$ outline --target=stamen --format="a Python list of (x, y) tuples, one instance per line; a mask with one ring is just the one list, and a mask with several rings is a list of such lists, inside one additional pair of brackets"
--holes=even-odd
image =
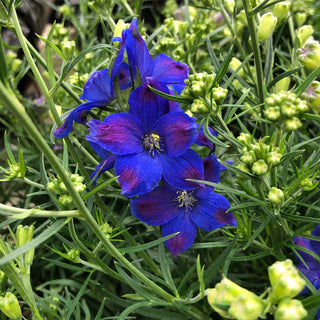
[(160, 142), (160, 136), (155, 132), (151, 131), (150, 134), (145, 134), (143, 138), (143, 145), (145, 148), (145, 149), (149, 150), (149, 154), (151, 154), (153, 158), (154, 156), (154, 151), (160, 152), (164, 151), (161, 149)]
[(188, 212), (188, 210), (192, 210), (193, 206), (194, 208), (194, 203), (198, 201), (198, 200), (194, 198), (193, 193), (193, 191), (190, 191), (189, 193), (185, 190), (181, 190), (177, 191), (178, 196), (175, 200), (177, 203), (178, 201), (178, 207), (185, 207), (185, 212)]

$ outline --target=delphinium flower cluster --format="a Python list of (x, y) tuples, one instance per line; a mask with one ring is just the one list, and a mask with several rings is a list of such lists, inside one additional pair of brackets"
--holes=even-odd
[[(189, 71), (187, 64), (175, 61), (163, 53), (152, 59), (145, 42), (139, 33), (136, 18), (127, 28), (122, 31), (121, 37), (115, 37), (114, 41), (120, 41), (119, 51), (109, 77), (109, 69), (95, 72), (85, 85), (82, 99), (89, 100), (74, 109), (68, 115), (62, 127), (54, 131), (57, 138), (64, 138), (70, 133), (74, 121), (83, 124), (87, 123), (89, 133), (86, 138), (92, 148), (103, 160), (92, 174), (96, 181), (102, 173), (114, 167), (123, 195), (129, 198), (135, 198), (130, 201), (131, 211), (134, 216), (151, 225), (162, 225), (163, 236), (176, 234), (173, 238), (166, 241), (167, 246), (174, 256), (188, 249), (194, 241), (197, 233), (196, 227), (209, 231), (227, 225), (238, 225), (230, 210), (230, 204), (224, 196), (213, 192), (213, 188), (188, 179), (204, 180), (218, 184), (221, 166), (216, 157), (212, 154), (202, 160), (198, 154), (189, 147), (202, 138), (196, 121), (180, 109), (179, 104), (160, 97), (149, 88), (152, 87), (168, 95), (181, 92), (185, 87)], [(129, 111), (108, 114), (103, 120), (91, 119), (87, 122), (88, 113), (93, 108), (106, 106), (115, 96), (116, 85), (122, 90), (132, 87), (128, 100)], [(128, 64), (122, 61), (126, 52), (128, 59)]]

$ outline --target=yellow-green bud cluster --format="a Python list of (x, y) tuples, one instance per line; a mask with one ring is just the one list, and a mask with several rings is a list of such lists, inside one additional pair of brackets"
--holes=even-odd
[(307, 111), (308, 107), (307, 102), (297, 97), (297, 95), (290, 91), (281, 91), (271, 95), (265, 99), (265, 109), (264, 113), (267, 119), (271, 121), (276, 122), (278, 126), (288, 131), (292, 131), (298, 129), (303, 125), (299, 117), (302, 113)]
[(250, 135), (246, 133), (242, 133), (236, 138), (246, 146), (239, 150), (241, 152), (240, 163), (238, 166), (239, 170), (259, 176), (265, 175), (269, 170), (279, 164), (281, 160), (282, 156), (279, 149), (271, 145), (267, 145), (260, 140), (257, 144)]
[[(25, 244), (29, 242), (33, 239), (33, 235), (34, 227), (33, 225), (29, 226), (18, 225), (16, 232), (16, 244), (17, 248), (21, 247)], [(24, 254), (24, 261), (27, 266), (29, 266), (32, 264), (34, 256), (34, 248), (33, 248), (29, 250)]]
[(320, 82), (316, 81), (313, 81), (307, 88), (305, 92), (301, 95), (301, 98), (306, 100), (308, 106), (312, 109), (318, 112), (320, 112)]
[(100, 226), (100, 227), (105, 235), (109, 238), (111, 233), (113, 232), (113, 228), (106, 222), (104, 223)]
[(304, 279), (300, 276), (298, 270), (290, 259), (283, 261), (278, 261), (272, 265), (268, 269), (268, 273), (270, 281), (272, 287), (268, 299), (274, 303), (277, 303), (284, 299), (290, 299), (294, 297), (300, 293), (304, 287), (306, 283)]
[(11, 164), (9, 161), (9, 170), (6, 170), (5, 172), (6, 180), (12, 180), (16, 178), (22, 178), (21, 170), (19, 164), (20, 163)]
[(221, 282), (216, 285), (214, 289), (208, 289), (207, 292), (208, 301), (211, 307), (222, 316), (226, 318), (232, 319), (245, 320), (253, 320), (258, 318), (262, 314), (265, 307), (265, 302), (258, 296), (228, 279), (224, 278)]
[(61, 42), (70, 40), (69, 37), (69, 29), (63, 26), (62, 24), (58, 23), (54, 25), (54, 30), (52, 39), (54, 43), (58, 46), (60, 46)]
[(67, 253), (66, 258), (71, 261), (75, 263), (79, 263), (80, 261), (80, 253), (79, 249), (71, 248), (73, 249), (70, 249)]
[(307, 315), (308, 314), (306, 310), (304, 308), (301, 302), (301, 301), (294, 299), (284, 299), (280, 301), (280, 302), (275, 313), (275, 320), (300, 320), (304, 319)]
[(7, 292), (4, 297), (0, 297), (0, 309), (9, 319), (16, 320), (20, 320), (22, 319), (22, 315), (20, 306), (17, 298), (13, 293), (9, 292)]
[(314, 40), (311, 38), (309, 38), (302, 48), (297, 49), (298, 57), (301, 63), (307, 68), (311, 70), (315, 70), (320, 64), (320, 44), (318, 41)]
[[(53, 192), (58, 195), (59, 202), (64, 208), (71, 209), (73, 205), (73, 202), (71, 197), (68, 192), (67, 188), (60, 178), (60, 177), (54, 178), (56, 177), (51, 177), (50, 179), (51, 181), (47, 183), (47, 188), (48, 190)], [(73, 174), (67, 173), (69, 176), (77, 192), (81, 195), (85, 192), (86, 188), (83, 177), (77, 174)]]
[(300, 188), (305, 191), (310, 191), (314, 189), (318, 186), (319, 182), (315, 182), (313, 178), (308, 177), (304, 179), (300, 182)]

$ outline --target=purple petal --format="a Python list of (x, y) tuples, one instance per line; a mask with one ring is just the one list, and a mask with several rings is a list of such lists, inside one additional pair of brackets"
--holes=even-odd
[[(314, 284), (317, 280), (317, 277), (318, 269), (308, 269), (301, 263), (299, 263), (296, 267), (301, 271), (310, 282), (314, 285)], [(307, 287), (306, 287), (299, 293), (302, 294), (307, 293), (308, 291)]]
[(143, 131), (142, 126), (138, 119), (130, 114), (126, 113), (119, 113), (117, 114), (112, 114), (106, 117), (103, 122), (93, 119), (88, 122), (89, 130), (89, 135), (87, 136), (87, 140), (100, 145), (100, 147), (118, 155), (137, 153), (144, 151), (143, 142)]
[(148, 193), (144, 194), (139, 197), (135, 199), (130, 201), (130, 206), (132, 215), (144, 222), (151, 225), (161, 225), (168, 222), (172, 219), (179, 215), (183, 209), (177, 207), (177, 203), (173, 200), (176, 196), (176, 192), (169, 189), (163, 186), (159, 186), (154, 189)]
[(181, 112), (170, 112), (160, 118), (157, 122), (154, 127), (155, 130), (164, 141), (167, 153), (169, 157), (173, 157), (181, 155), (185, 153), (194, 142), (197, 136), (197, 127), (195, 121), (186, 114)]
[(180, 84), (185, 86), (184, 80), (188, 78), (189, 69), (187, 65), (183, 63), (175, 61), (166, 55), (161, 52), (154, 60), (154, 66), (152, 76), (154, 78), (158, 81), (168, 84)]
[(310, 240), (311, 247), (312, 247), (314, 252), (318, 254), (320, 257), (320, 224), (318, 224), (313, 230), (311, 234), (312, 236), (319, 237), (319, 241), (314, 240)]
[[(126, 43), (123, 39), (118, 37), (115, 37), (111, 40), (114, 41), (120, 41), (120, 46), (119, 51), (115, 59), (112, 70), (111, 79), (115, 79), (113, 78), (118, 74), (120, 69), (123, 62), (124, 52), (126, 47)], [(124, 33), (124, 29), (123, 32), (121, 33)]]
[(105, 106), (108, 102), (108, 101), (104, 102), (102, 101), (98, 101), (96, 102), (87, 102), (80, 105), (71, 111), (65, 120), (63, 125), (54, 132), (55, 137), (58, 138), (63, 138), (67, 136), (70, 132), (73, 126), (73, 121), (74, 121), (81, 124), (85, 124), (87, 119), (87, 116), (91, 109), (97, 107), (101, 107)]
[(163, 164), (163, 176), (167, 183), (173, 186), (178, 189), (184, 190), (188, 190), (199, 187), (199, 183), (185, 180), (188, 179), (192, 179), (203, 180), (204, 171), (203, 166), (202, 160), (196, 152), (190, 149), (186, 153), (181, 156), (175, 157), (169, 157), (163, 154), (160, 154), (161, 159)]
[[(319, 262), (314, 258), (310, 255), (301, 250), (297, 249), (297, 251), (307, 265), (310, 269), (319, 269)], [(314, 252), (313, 248), (310, 243), (310, 240), (308, 239), (303, 238), (299, 237), (294, 237), (294, 243), (299, 246), (309, 249), (309, 250)], [(297, 255), (297, 259), (303, 264), (303, 262)]]
[(109, 76), (107, 67), (100, 71), (94, 72), (86, 83), (84, 87), (83, 93), (79, 99), (85, 99), (92, 102), (99, 101), (108, 101), (108, 102), (114, 98), (113, 91), (113, 87), (111, 79)]
[[(152, 92), (148, 87), (146, 83), (143, 85), (138, 87), (131, 93), (128, 101), (130, 108), (129, 113), (135, 116), (140, 119), (143, 124), (146, 131), (150, 131), (153, 127), (157, 120), (170, 111), (170, 105), (168, 101)], [(166, 93), (169, 93), (168, 88), (165, 86), (155, 82), (151, 79), (149, 79), (152, 87), (154, 87), (157, 89)]]
[(126, 63), (122, 63), (117, 73), (117, 76), (119, 81), (119, 85), (121, 90), (124, 90), (130, 87), (131, 83), (131, 78), (130, 74), (129, 65)]
[(147, 76), (151, 76), (153, 69), (153, 61), (147, 46), (145, 42), (138, 31), (137, 19), (133, 19), (131, 23), (129, 28), (123, 31), (122, 36), (124, 42), (125, 42), (128, 58), (129, 64), (131, 67), (135, 79), (136, 73), (136, 69), (138, 69), (142, 80), (143, 81)]
[[(206, 146), (211, 149), (213, 149), (213, 145), (211, 141), (206, 137), (203, 130), (203, 126), (202, 125), (198, 133), (197, 140), (196, 139), (195, 143), (201, 146)], [(216, 137), (217, 137), (218, 134), (213, 129), (209, 127), (209, 130), (212, 135)]]
[(107, 150), (101, 147), (100, 144), (92, 142), (89, 142), (90, 145), (93, 150), (103, 159), (107, 159), (112, 153), (111, 153)]
[(96, 167), (94, 171), (90, 176), (90, 180), (94, 178), (93, 184), (96, 184), (96, 182), (101, 175), (106, 171), (112, 168), (113, 167), (117, 156), (115, 155), (110, 155), (109, 157), (104, 160), (98, 165)]
[(195, 224), (191, 221), (189, 215), (185, 213), (182, 213), (175, 218), (170, 221), (162, 226), (162, 232), (163, 236), (165, 236), (178, 232), (180, 233), (167, 241), (166, 240), (166, 245), (172, 254), (176, 257), (176, 255), (187, 250), (193, 243), (196, 237), (197, 231)]
[(223, 196), (219, 194), (213, 192), (209, 193), (203, 198), (197, 198), (197, 191), (194, 195), (197, 200), (198, 200), (190, 214), (192, 220), (197, 226), (206, 231), (215, 230), (213, 229), (219, 228), (225, 225), (232, 225), (236, 227), (237, 223), (232, 213), (225, 212), (230, 209), (230, 205), (227, 199)]
[(160, 159), (156, 155), (154, 158), (146, 151), (138, 154), (118, 156), (115, 165), (115, 172), (117, 176), (119, 176), (118, 180), (122, 189), (121, 193), (127, 197), (132, 197), (149, 192), (157, 186), (161, 179), (162, 173), (162, 165)]
[(216, 183), (218, 183), (220, 179), (220, 173), (221, 167), (220, 163), (215, 155), (212, 154), (207, 157), (203, 159), (204, 171), (204, 180)]

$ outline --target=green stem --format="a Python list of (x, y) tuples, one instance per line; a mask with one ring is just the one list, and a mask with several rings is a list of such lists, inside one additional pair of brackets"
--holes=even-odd
[(123, 266), (161, 297), (168, 301), (172, 301), (176, 298), (171, 295), (148, 278), (138, 269), (125, 258), (110, 241), (103, 232), (85, 205), (81, 197), (75, 188), (72, 182), (58, 159), (30, 118), (26, 113), (24, 108), (14, 94), (7, 89), (1, 82), (0, 85), (0, 96), (3, 102), (7, 105), (24, 128), (29, 136), (37, 147), (43, 153), (66, 187), (81, 215), (86, 221), (98, 238), (103, 244), (111, 256), (118, 260)]
[(41, 184), (35, 182), (25, 177), (24, 176), (23, 181), (26, 183), (37, 188), (42, 190), (46, 190), (45, 186)]

